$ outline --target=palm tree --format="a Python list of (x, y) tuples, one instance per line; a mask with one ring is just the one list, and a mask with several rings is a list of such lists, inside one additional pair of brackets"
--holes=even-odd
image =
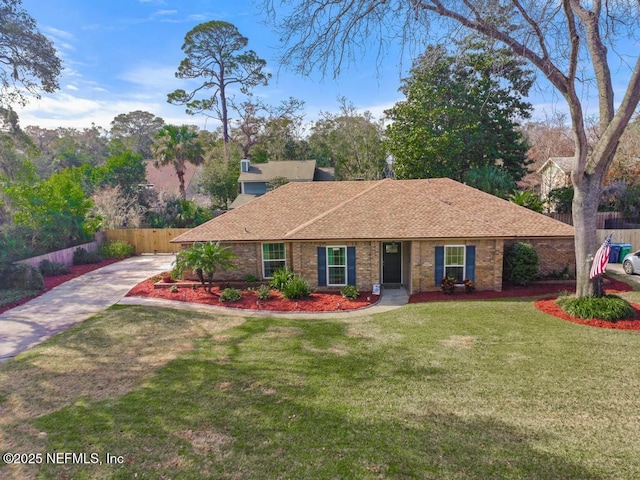
[(164, 125), (154, 137), (154, 142), (152, 146), (152, 151), (154, 155), (156, 167), (169, 164), (173, 164), (180, 183), (180, 196), (186, 200), (186, 191), (184, 182), (185, 164), (187, 161), (196, 165), (200, 163), (202, 158), (202, 147), (198, 139), (198, 134), (195, 128), (187, 125), (178, 126), (174, 125)]
[[(218, 270), (223, 270), (236, 269), (235, 264), (231, 261), (237, 257), (228, 247), (221, 246), (219, 242), (207, 242), (205, 243), (196, 243), (189, 248), (178, 253), (175, 261), (174, 276), (182, 276), (184, 269), (190, 269), (194, 271), (198, 277), (205, 290), (211, 293), (214, 273)], [(204, 282), (206, 277), (207, 283)]]

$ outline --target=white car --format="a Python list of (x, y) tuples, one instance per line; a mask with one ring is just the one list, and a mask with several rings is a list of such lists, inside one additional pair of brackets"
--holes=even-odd
[(624, 258), (622, 263), (625, 273), (631, 275), (635, 273), (640, 275), (640, 250), (636, 251), (637, 252), (627, 254)]

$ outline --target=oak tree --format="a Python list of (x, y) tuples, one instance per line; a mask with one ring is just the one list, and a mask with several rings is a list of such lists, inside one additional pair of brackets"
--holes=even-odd
[(409, 76), (403, 82), (400, 90), (407, 97), (385, 112), (392, 121), (387, 128), (387, 144), (394, 159), (394, 171), (398, 178), (448, 177), (461, 182), (470, 170), (482, 167), (495, 167), (510, 175), (511, 182), (520, 180), (528, 171), (527, 144), (520, 130), (519, 120), (529, 117), (533, 106), (524, 100), (533, 82), (531, 72), (524, 68), (524, 62), (504, 48), (498, 48), (476, 40), (467, 40), (461, 44), (461, 50), (454, 55), (441, 45), (431, 46), (414, 63)]

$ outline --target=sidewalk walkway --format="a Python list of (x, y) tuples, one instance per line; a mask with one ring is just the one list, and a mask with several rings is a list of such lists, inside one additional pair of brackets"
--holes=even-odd
[(175, 255), (143, 255), (124, 260), (101, 268), (75, 278), (22, 305), (8, 311), (0, 315), (0, 362), (15, 355), (88, 318), (116, 303), (135, 285), (147, 278), (170, 269)]
[(217, 306), (164, 299), (141, 297), (124, 297), (117, 303), (125, 305), (143, 305), (178, 309), (191, 311), (208, 312), (219, 312), (228, 315), (237, 315), (245, 317), (281, 318), (304, 319), (333, 318), (347, 318), (381, 313), (397, 309), (408, 303), (409, 297), (405, 288), (397, 288), (393, 289), (383, 289), (380, 301), (372, 306), (356, 310), (341, 312), (311, 312), (307, 313), (297, 312), (278, 312), (242, 309)]

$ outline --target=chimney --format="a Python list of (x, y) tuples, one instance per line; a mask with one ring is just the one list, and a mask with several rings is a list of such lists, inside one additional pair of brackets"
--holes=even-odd
[(242, 159), (241, 162), (241, 172), (248, 172), (250, 167), (250, 160), (246, 159)]

